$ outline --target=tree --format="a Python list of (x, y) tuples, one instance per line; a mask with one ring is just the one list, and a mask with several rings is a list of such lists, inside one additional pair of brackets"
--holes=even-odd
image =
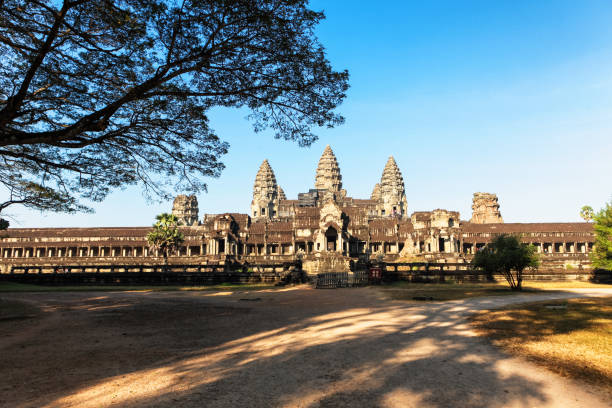
[(595, 242), (593, 250), (590, 254), (590, 258), (595, 268), (612, 270), (612, 200), (610, 203), (606, 203), (602, 209), (593, 215), (595, 235)]
[(486, 276), (488, 281), (494, 281), (494, 273), (498, 272), (497, 267), (497, 260), (494, 254), (494, 249), (490, 246), (486, 246), (476, 251), (476, 255), (474, 259), (478, 259), (478, 264), (477, 266), (482, 268), (486, 272)]
[(9, 221), (8, 221), (4, 219), (0, 218), (0, 231), (8, 229), (9, 225), (10, 225)]
[(4, 202), (0, 203), (0, 213), (10, 205), (19, 204), (44, 211), (65, 212), (90, 211), (87, 207), (80, 205), (75, 198), (34, 182), (29, 181), (17, 176), (10, 176), (10, 179), (6, 181), (9, 186), (8, 193), (8, 199)]
[(475, 254), (472, 264), (477, 267), (503, 274), (510, 285), (512, 290), (522, 290), (523, 271), (527, 268), (537, 268), (539, 265), (539, 261), (533, 246), (521, 242), (518, 236), (506, 234), (500, 234), (482, 249)]
[(83, 211), (78, 199), (102, 201), (112, 189), (140, 183), (147, 198), (169, 198), (169, 191), (198, 192), (207, 188), (201, 176), (218, 176), (224, 167), (221, 157), (229, 148), (209, 126), (208, 112), (215, 107), (248, 108), (256, 132), (269, 128), (280, 138), (308, 146), (317, 139), (310, 128), (342, 124), (344, 119), (334, 111), (344, 98), (348, 85), (348, 73), (333, 70), (313, 30), (325, 15), (308, 9), (306, 0), (89, 0), (33, 0), (2, 0), (0, 6), (0, 185), (13, 190), (17, 183), (33, 183), (64, 200), (60, 210)]
[(581, 208), (580, 213), (581, 218), (582, 218), (587, 222), (589, 222), (593, 220), (594, 215), (594, 211), (592, 207), (586, 205)]
[(179, 231), (178, 226), (179, 222), (175, 215), (166, 213), (163, 213), (156, 216), (157, 221), (153, 226), (153, 230), (147, 234), (147, 241), (150, 249), (160, 252), (164, 258), (164, 264), (168, 265), (168, 256), (176, 252), (179, 247), (184, 241), (184, 235)]

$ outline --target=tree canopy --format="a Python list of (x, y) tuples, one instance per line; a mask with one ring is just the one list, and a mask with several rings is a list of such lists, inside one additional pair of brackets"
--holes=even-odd
[(595, 268), (612, 270), (612, 200), (610, 203), (606, 203), (604, 207), (599, 211), (593, 214), (594, 227), (595, 233), (595, 242), (593, 250), (590, 254), (591, 259)]
[(12, 201), (25, 200), (33, 189), (42, 189), (60, 199), (63, 204), (56, 207), (40, 206), (42, 210), (81, 211), (80, 199), (100, 201), (114, 188), (135, 184), (142, 185), (146, 196), (168, 198), (171, 191), (197, 192), (207, 188), (202, 176), (218, 176), (224, 167), (220, 157), (229, 149), (209, 125), (208, 111), (214, 107), (248, 108), (255, 132), (271, 128), (277, 137), (307, 146), (315, 141), (314, 127), (331, 127), (343, 123), (343, 118), (334, 111), (344, 98), (348, 85), (348, 72), (333, 70), (313, 30), (325, 15), (309, 9), (306, 0), (71, 0), (2, 0), (0, 6), (0, 184), (13, 193)]
[(178, 227), (179, 223), (178, 219), (174, 214), (163, 213), (156, 216), (156, 222), (153, 226), (153, 230), (147, 234), (147, 241), (150, 248), (160, 252), (164, 258), (164, 264), (167, 264), (169, 255), (173, 254), (184, 241), (184, 235), (179, 231)]
[(523, 271), (527, 268), (537, 268), (539, 265), (539, 261), (535, 251), (535, 247), (521, 242), (518, 236), (506, 234), (501, 234), (492, 239), (492, 241), (476, 253), (471, 263), (476, 267), (480, 267), (489, 273), (494, 272), (503, 274), (510, 286), (514, 290), (522, 290)]
[(587, 222), (589, 222), (593, 220), (594, 215), (594, 211), (592, 207), (586, 205), (581, 208), (580, 213), (581, 218), (582, 218)]

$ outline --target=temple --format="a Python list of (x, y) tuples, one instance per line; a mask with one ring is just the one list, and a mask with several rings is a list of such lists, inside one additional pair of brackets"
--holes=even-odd
[[(469, 262), (476, 251), (487, 244), (495, 235), (503, 233), (519, 234), (523, 241), (535, 245), (541, 256), (543, 268), (557, 269), (590, 268), (588, 254), (592, 249), (594, 241), (593, 226), (588, 223), (504, 223), (496, 194), (478, 192), (473, 194), (472, 214), (469, 221), (461, 220), (460, 212), (443, 209), (410, 212), (403, 177), (398, 165), (392, 155), (387, 161), (369, 199), (358, 199), (349, 196), (343, 186), (339, 163), (331, 147), (327, 145), (320, 159), (316, 170), (313, 187), (290, 200), (278, 184), (273, 170), (267, 159), (263, 161), (255, 177), (249, 214), (229, 213), (200, 215), (196, 196), (178, 195), (171, 211), (181, 220), (185, 243), (169, 261), (176, 264), (212, 264), (302, 260), (307, 271), (314, 272), (321, 269), (322, 260), (331, 256), (338, 265), (349, 265), (352, 261), (376, 258), (388, 262)], [(11, 228), (0, 235), (0, 267), (2, 273), (11, 273), (25, 265), (84, 264), (157, 264), (161, 262), (159, 254), (149, 250), (146, 240), (150, 227), (123, 228)]]

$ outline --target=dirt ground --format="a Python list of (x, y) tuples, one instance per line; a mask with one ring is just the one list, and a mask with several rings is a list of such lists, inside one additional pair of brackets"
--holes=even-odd
[(602, 394), (527, 362), (504, 354), (472, 331), (466, 319), (473, 312), (512, 303), (588, 295), (612, 296), (611, 289), (588, 290), (537, 295), (470, 299), (418, 305), (384, 299), (375, 288), (316, 290), (304, 286), (289, 289), (240, 292), (98, 292), (2, 293), (0, 299), (26, 302), (41, 310), (24, 318), (0, 317), (0, 406), (5, 407), (329, 407), (586, 407), (609, 407)]

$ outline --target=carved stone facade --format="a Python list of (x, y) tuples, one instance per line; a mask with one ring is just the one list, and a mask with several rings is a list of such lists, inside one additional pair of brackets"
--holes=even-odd
[(327, 190), (327, 197), (343, 197), (346, 195), (346, 191), (342, 189), (342, 178), (337, 160), (330, 146), (327, 145), (319, 161), (315, 177), (315, 189), (320, 190)]
[(253, 193), (253, 197), (251, 205), (251, 214), (253, 218), (260, 219), (264, 219), (277, 216), (279, 202), (286, 199), (284, 191), (277, 184), (275, 175), (267, 159), (266, 158), (261, 165), (257, 173), (254, 184)]
[[(407, 212), (408, 208), (403, 177), (392, 155), (390, 156), (384, 168), (380, 183), (376, 185), (379, 186), (378, 203), (377, 209), (380, 216), (384, 216), (389, 215), (403, 218), (407, 217)], [(372, 199), (376, 199), (375, 197), (376, 187), (375, 187)]]
[(473, 194), (472, 215), (470, 222), (477, 224), (503, 223), (503, 219), (499, 210), (498, 198), (496, 194), (477, 192)]
[(199, 221), (199, 215), (198, 202), (196, 196), (192, 195), (186, 196), (188, 195), (180, 195), (176, 196), (173, 203), (172, 214), (177, 217), (181, 225), (190, 226), (198, 225)]
[[(186, 240), (178, 255), (171, 257), (170, 262), (177, 264), (198, 264), (232, 262), (264, 263), (268, 261), (291, 261), (298, 257), (303, 260), (305, 270), (319, 271), (333, 264), (336, 270), (346, 270), (350, 262), (375, 257), (387, 260), (416, 259), (422, 262), (469, 262), (473, 254), (501, 233), (519, 234), (523, 241), (535, 245), (542, 258), (542, 268), (589, 268), (588, 255), (595, 241), (591, 223), (503, 223), (495, 194), (475, 193), (472, 221), (461, 221), (459, 212), (440, 209), (413, 212), (409, 217), (403, 178), (395, 160), (389, 157), (380, 181), (374, 188), (371, 199), (358, 199), (348, 196), (342, 188), (340, 167), (329, 145), (323, 153), (316, 172), (315, 186), (293, 200), (286, 198), (267, 160), (262, 163), (255, 178), (250, 215), (237, 213), (205, 214), (201, 222), (197, 223), (197, 201), (195, 197), (177, 196), (172, 211), (189, 226), (182, 227)], [(137, 228), (91, 228), (9, 229), (0, 235), (0, 267), (5, 274), (22, 265), (76, 263), (87, 265), (118, 263), (122, 265), (164, 262), (159, 256), (149, 251), (146, 240), (150, 227)]]

